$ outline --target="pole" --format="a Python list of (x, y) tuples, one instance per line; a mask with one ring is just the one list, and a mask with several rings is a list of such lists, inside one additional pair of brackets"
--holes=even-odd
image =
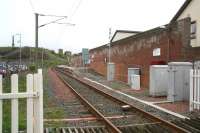
[(14, 34), (12, 37), (12, 46), (13, 48), (15, 44), (14, 39)]
[(111, 28), (109, 28), (109, 42), (108, 53), (108, 57), (107, 70), (107, 80), (110, 81), (111, 70), (110, 66), (111, 58)]
[(42, 48), (42, 69), (43, 67), (43, 60), (44, 48)]
[[(60, 20), (67, 18), (67, 16), (63, 16), (51, 15), (47, 15), (35, 13), (35, 62), (37, 69), (38, 67), (38, 50), (39, 46), (37, 45), (39, 45), (38, 32), (39, 28), (45, 26), (49, 24), (55, 23)], [(58, 17), (62, 17), (62, 18), (55, 20), (39, 26), (39, 21), (38, 23), (39, 19), (39, 15), (42, 16), (51, 16)], [(57, 23), (60, 24), (69, 24), (71, 23)], [(71, 24), (72, 25), (74, 26), (74, 24)]]
[(31, 64), (31, 46), (29, 49), (29, 64)]
[(109, 45), (109, 61), (108, 61), (110, 64), (110, 42)]
[[(12, 42), (13, 41), (12, 43), (14, 44), (15, 42), (14, 38), (15, 40), (15, 36), (19, 36), (19, 40), (16, 42), (20, 44), (19, 49), (19, 59), (18, 66), (18, 70), (20, 70), (21, 66), (21, 60), (22, 56), (21, 51), (21, 33), (16, 33), (18, 34), (13, 35), (12, 39), (13, 38)], [(14, 45), (13, 44), (13, 46), (14, 46)]]
[(35, 13), (35, 48), (38, 48), (38, 18), (39, 14)]
[(21, 66), (21, 55), (22, 57), (21, 52), (21, 34), (19, 34), (20, 38), (20, 68)]
[(111, 56), (110, 58), (111, 54), (111, 49), (110, 51), (111, 47), (111, 28), (109, 28), (109, 64), (111, 60)]
[(37, 13), (35, 13), (35, 58), (36, 68), (38, 64), (37, 65), (38, 61), (37, 62), (38, 55), (38, 18), (39, 14)]

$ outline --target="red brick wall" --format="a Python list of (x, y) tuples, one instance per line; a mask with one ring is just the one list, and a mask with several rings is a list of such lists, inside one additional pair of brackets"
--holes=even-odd
[[(152, 61), (157, 61), (161, 60), (166, 62), (175, 61), (192, 61), (200, 58), (200, 48), (191, 48), (189, 44), (190, 30), (190, 19), (188, 18), (180, 21), (170, 25), (166, 29), (160, 28), (153, 29), (122, 40), (112, 43), (111, 50), (111, 62), (115, 62), (115, 79), (122, 81), (127, 82), (128, 68), (131, 67), (137, 67), (141, 68), (141, 84), (144, 88), (149, 86), (149, 67)], [(106, 66), (105, 57), (107, 60), (108, 47), (105, 45), (100, 47), (90, 50), (90, 56), (91, 60), (90, 67), (102, 74), (106, 76)], [(161, 56), (157, 57), (153, 57), (153, 48), (161, 48)]]
[(76, 54), (78, 55), (73, 55), (72, 60), (71, 62), (72, 66), (77, 67), (81, 67), (82, 65), (82, 57), (81, 56), (83, 55), (80, 54)]
[(97, 49), (92, 51), (90, 49), (90, 58), (91, 60), (90, 67), (97, 71), (99, 73), (106, 76), (107, 70), (106, 71), (107, 61), (107, 49), (103, 47), (103, 49), (99, 48), (101, 49)]
[[(165, 38), (166, 34), (163, 30), (163, 32), (146, 35), (141, 36), (139, 39), (132, 39), (131, 37), (129, 41), (128, 39), (123, 42), (123, 45), (120, 44), (122, 42), (118, 42), (119, 44), (115, 44), (112, 48), (112, 60), (116, 65), (116, 77), (114, 77), (118, 80), (121, 80), (127, 82), (127, 75), (128, 67), (137, 67), (141, 68), (141, 80), (142, 86), (146, 87), (148, 86), (149, 76), (149, 65), (150, 65), (152, 61), (162, 60), (166, 61), (167, 59), (167, 47), (168, 41), (166, 37)], [(161, 56), (159, 57), (153, 57), (152, 53), (154, 48), (161, 48)]]

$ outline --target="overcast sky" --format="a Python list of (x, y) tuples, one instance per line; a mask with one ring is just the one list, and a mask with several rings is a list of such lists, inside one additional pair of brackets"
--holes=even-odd
[[(34, 27), (35, 21), (34, 12), (45, 14), (61, 15), (68, 16), (68, 18), (62, 22), (72, 23), (76, 25), (74, 26), (53, 24), (43, 27), (39, 29), (39, 46), (51, 49), (57, 50), (58, 48), (62, 48), (65, 50), (69, 50), (75, 53), (80, 52), (82, 48), (93, 48), (104, 44), (108, 42), (109, 27), (113, 28), (112, 29), (112, 35), (117, 29), (122, 30), (144, 31), (161, 25), (167, 24), (174, 15), (178, 10), (185, 0), (0, 0), (0, 14), (1, 18), (0, 23), (0, 46), (6, 46), (11, 45), (11, 37), (13, 34), (20, 33), (22, 34), (22, 46), (34, 46)], [(42, 24), (58, 18), (48, 17), (40, 16), (39, 19), (39, 24)]]

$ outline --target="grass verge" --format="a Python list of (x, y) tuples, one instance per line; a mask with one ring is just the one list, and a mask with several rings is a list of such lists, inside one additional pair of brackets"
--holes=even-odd
[[(11, 100), (4, 100), (3, 103), (3, 133), (10, 133), (11, 131)], [(19, 102), (19, 128), (20, 130), (24, 130), (26, 127), (26, 100), (24, 99), (20, 99)], [(25, 83), (26, 78), (26, 74), (20, 74), (19, 77), (19, 83), (18, 88), (19, 86), (19, 92), (22, 92), (26, 91), (26, 81)], [(10, 93), (11, 91), (11, 82), (10, 77), (5, 77), (3, 80), (3, 93)]]

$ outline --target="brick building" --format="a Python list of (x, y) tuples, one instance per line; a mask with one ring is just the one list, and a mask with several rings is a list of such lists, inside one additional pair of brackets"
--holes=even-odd
[[(190, 28), (191, 22), (190, 18), (186, 18), (170, 24), (147, 31), (116, 41), (111, 43), (111, 62), (115, 63), (115, 79), (122, 81), (127, 82), (128, 68), (134, 68), (132, 67), (140, 68), (141, 72), (141, 84), (144, 88), (149, 86), (149, 66), (153, 63), (167, 63), (173, 61), (194, 61), (200, 59), (200, 48), (195, 47), (191, 47), (190, 42)], [(89, 67), (106, 76), (107, 70), (108, 46), (103, 44), (102, 46), (89, 50), (90, 56), (90, 63)], [(81, 66), (82, 63), (81, 58), (81, 52), (73, 57), (73, 64), (76, 66)], [(153, 56), (153, 51), (159, 48), (160, 55)]]
[(190, 45), (193, 47), (200, 47), (200, 18), (199, 10), (200, 6), (200, 1), (198, 0), (186, 0), (185, 2), (175, 15), (172, 19), (171, 22), (172, 22), (183, 19), (183, 18), (190, 17), (191, 19), (191, 36)]

